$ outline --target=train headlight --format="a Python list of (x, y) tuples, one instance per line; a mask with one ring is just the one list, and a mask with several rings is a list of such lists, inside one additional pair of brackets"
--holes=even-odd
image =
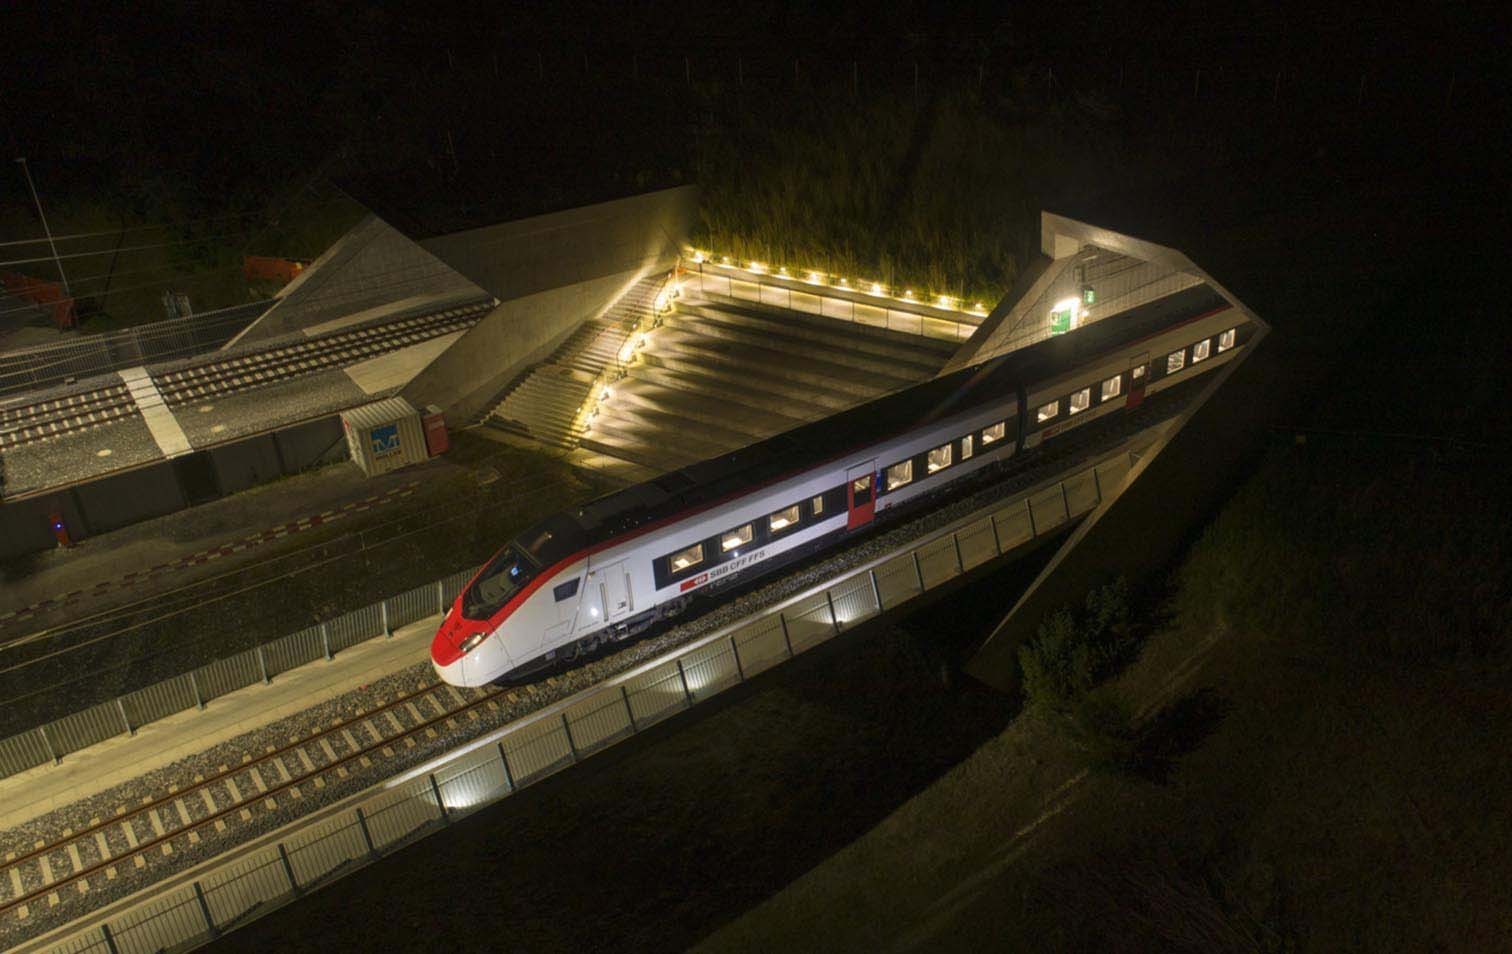
[(465, 637), (459, 645), (459, 650), (464, 655), (478, 646), (486, 638), (486, 632), (475, 632)]

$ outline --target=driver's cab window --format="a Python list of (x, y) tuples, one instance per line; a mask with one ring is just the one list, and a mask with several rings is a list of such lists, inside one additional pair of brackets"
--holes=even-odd
[(865, 505), (871, 501), (873, 491), (871, 474), (854, 480), (851, 485), (852, 503), (853, 508)]

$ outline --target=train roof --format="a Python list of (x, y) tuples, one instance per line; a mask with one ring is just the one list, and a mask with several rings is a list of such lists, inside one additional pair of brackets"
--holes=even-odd
[(1104, 319), (1068, 335), (1054, 337), (1009, 354), (912, 386), (812, 423), (806, 424), (721, 456), (702, 461), (595, 500), (571, 513), (588, 542), (594, 543), (696, 506), (715, 502), (743, 488), (771, 482), (847, 452), (967, 410), (1076, 367), (1105, 352), (1226, 304), (1226, 300), (1204, 283)]

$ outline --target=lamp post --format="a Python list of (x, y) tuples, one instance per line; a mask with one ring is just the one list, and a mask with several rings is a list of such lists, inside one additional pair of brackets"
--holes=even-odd
[(59, 273), (61, 283), (66, 296), (72, 297), (63, 267), (54, 242), (36, 189), (25, 157), (18, 157), (16, 160), (21, 166), (45, 231), (54, 260)]

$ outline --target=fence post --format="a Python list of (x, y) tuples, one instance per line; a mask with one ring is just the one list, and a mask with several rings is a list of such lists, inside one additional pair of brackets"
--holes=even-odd
[(622, 698), (632, 730), (632, 732), (638, 732), (638, 728), (632, 707), (624, 684), (622, 683), (620, 687)]
[(359, 828), (370, 856), (377, 858), (378, 854), (363, 812), (362, 808), (359, 806), (355, 808), (355, 813)]
[(389, 623), (388, 600), (384, 599), (380, 603), (382, 631), (385, 638), (391, 638), (393, 633)]
[(444, 581), (438, 580), (436, 584), (437, 592), (437, 614), (444, 614), (446, 610), (444, 595)]
[(691, 705), (693, 700), (681, 659), (680, 658), (675, 661), (687, 702)]
[(996, 518), (995, 514), (989, 514), (989, 524), (994, 540), (995, 553), (1002, 556), (1003, 550), (1001, 538), (996, 523)]
[(737, 669), (738, 676), (743, 683), (746, 679), (734, 634), (730, 638), (730, 643)]
[(878, 609), (879, 614), (885, 611), (880, 594), (880, 590), (877, 581), (874, 568), (867, 571), (875, 601)]
[(119, 695), (115, 700), (117, 709), (123, 724), (128, 734), (134, 736), (135, 730), (128, 719), (122, 699)]
[(434, 773), (428, 773), (428, 777), (440, 811), (440, 819), (444, 822), (449, 822), (449, 814), (443, 799)]
[(826, 587), (825, 593), (827, 604), (831, 615), (832, 627), (836, 635), (840, 635), (840, 629), (837, 615), (834, 606), (832, 596), (829, 589)]
[(282, 842), (278, 842), (276, 845), (285, 874), (292, 891), (297, 894), (303, 893), (296, 879), (288, 853)]
[(48, 753), (55, 765), (60, 764), (61, 760), (53, 746), (44, 726), (39, 726), (37, 729), (43, 740)]
[(916, 573), (916, 577), (920, 593), (924, 593), (925, 587), (917, 549), (913, 549), (911, 555)]
[(215, 938), (221, 934), (214, 921), (203, 890), (199, 881), (195, 880), (192, 885), (205, 923), (210, 937)]
[(119, 950), (114, 940), (113, 936), (107, 923), (102, 922), (100, 926), (100, 933), (109, 954), (119, 954)]
[(511, 793), (518, 790), (508, 763), (507, 754), (502, 741), (495, 743), (501, 759), (506, 782)]
[(258, 660), (263, 681), (265, 685), (270, 684), (271, 680), (268, 672), (264, 649), (264, 645), (260, 644), (256, 648)]
[(580, 757), (575, 745), (567, 715), (564, 711), (560, 717), (574, 762), (578, 761)]
[(195, 671), (191, 670), (189, 674), (192, 690), (195, 698), (197, 709), (204, 710), (205, 706), (198, 684)]
[(793, 658), (794, 654), (789, 632), (784, 613), (779, 611), (778, 615), (786, 647), (789, 654), (789, 659)]
[(333, 655), (330, 647), (329, 634), (329, 624), (323, 621), (320, 625), (320, 629), (322, 640), (324, 654), (327, 661), (333, 661)]
[(964, 560), (962, 556), (961, 551), (958, 532), (952, 532), (951, 536), (953, 541), (956, 554), (958, 571), (964, 575), (965, 572)]

